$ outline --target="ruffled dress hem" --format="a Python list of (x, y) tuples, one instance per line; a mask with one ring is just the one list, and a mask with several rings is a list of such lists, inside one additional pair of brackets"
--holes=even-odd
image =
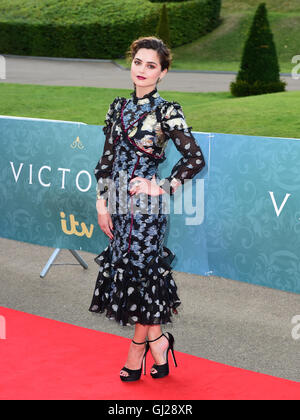
[(109, 244), (100, 255), (95, 258), (95, 262), (100, 266), (92, 301), (90, 306), (89, 311), (103, 314), (106, 310), (106, 317), (119, 323), (124, 326), (129, 326), (138, 323), (145, 325), (167, 324), (171, 323), (172, 312), (177, 315), (177, 308), (181, 303), (177, 293), (177, 287), (173, 279), (171, 263), (175, 256), (167, 247), (163, 246), (161, 255), (157, 255), (153, 256), (145, 268), (141, 269), (136, 266), (132, 263), (130, 250), (126, 252), (114, 263), (111, 260)]

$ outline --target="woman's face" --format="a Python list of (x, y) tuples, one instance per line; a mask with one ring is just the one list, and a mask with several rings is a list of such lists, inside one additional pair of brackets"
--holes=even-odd
[(131, 65), (131, 77), (136, 86), (142, 88), (155, 88), (158, 78), (162, 79), (164, 77), (168, 70), (161, 71), (161, 66), (158, 55), (156, 51), (152, 49), (140, 48), (135, 55)]

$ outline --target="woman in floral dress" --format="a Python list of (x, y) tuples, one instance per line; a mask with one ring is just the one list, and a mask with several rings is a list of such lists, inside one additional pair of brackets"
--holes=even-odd
[[(168, 350), (172, 351), (173, 359), (176, 366), (173, 349), (174, 339), (170, 333), (162, 334), (161, 325), (171, 323), (172, 312), (176, 314), (180, 303), (170, 264), (175, 256), (171, 250), (164, 246), (164, 241), (168, 220), (163, 198), (164, 194), (173, 195), (183, 181), (194, 177), (205, 165), (204, 157), (191, 132), (191, 127), (187, 126), (181, 106), (176, 102), (164, 100), (157, 91), (157, 84), (167, 73), (172, 59), (170, 49), (157, 37), (142, 37), (132, 43), (129, 53), (132, 60), (131, 67), (131, 77), (135, 86), (130, 99), (118, 96), (110, 105), (105, 120), (104, 132), (106, 137), (103, 153), (95, 169), (95, 174), (97, 181), (97, 201), (98, 221), (101, 229), (110, 239), (110, 243), (95, 260), (100, 267), (90, 308), (91, 312), (106, 313), (107, 317), (116, 321), (122, 325), (135, 325), (135, 333), (129, 349), (127, 361), (120, 373), (121, 381), (132, 381), (140, 378), (142, 362), (146, 361), (146, 352), (150, 349), (155, 362), (151, 370), (152, 378), (159, 378), (168, 375)], [(167, 178), (159, 179), (158, 172), (159, 164), (166, 159), (165, 151), (169, 138), (182, 155)]]

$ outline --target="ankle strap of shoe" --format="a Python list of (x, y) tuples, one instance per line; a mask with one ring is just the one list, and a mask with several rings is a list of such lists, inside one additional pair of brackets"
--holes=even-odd
[(146, 341), (145, 341), (141, 343), (135, 342), (132, 338), (132, 341), (134, 344), (141, 345), (146, 343)]
[(148, 342), (152, 342), (156, 341), (162, 337), (163, 335), (164, 337), (164, 333), (162, 333), (159, 337), (153, 340), (148, 340)]

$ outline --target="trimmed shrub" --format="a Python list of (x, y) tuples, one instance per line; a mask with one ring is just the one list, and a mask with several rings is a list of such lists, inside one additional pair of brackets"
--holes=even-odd
[(266, 3), (261, 3), (257, 9), (244, 47), (240, 69), (237, 75), (236, 80), (230, 84), (230, 91), (235, 96), (244, 96), (255, 95), (285, 91), (286, 82), (280, 80), (280, 72), (275, 44), (273, 40), (273, 35), (271, 31), (267, 16)]
[(157, 27), (156, 34), (159, 38), (163, 40), (166, 45), (170, 47), (171, 44), (170, 39), (170, 34), (168, 17), (168, 13), (167, 9), (166, 4), (163, 4), (161, 11), (159, 22)]

